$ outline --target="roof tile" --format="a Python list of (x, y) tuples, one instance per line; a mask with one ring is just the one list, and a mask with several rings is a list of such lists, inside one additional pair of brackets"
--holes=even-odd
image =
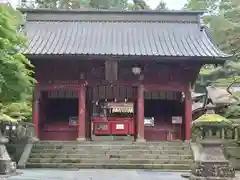
[(83, 55), (133, 55), (156, 56), (164, 56), (205, 57), (225, 57), (226, 55), (217, 49), (209, 39), (205, 32), (200, 30), (199, 24), (195, 23), (165, 22), (129, 22), (83, 21), (32, 21), (28, 21), (25, 26), (25, 30), (29, 41), (29, 47), (24, 53), (34, 55), (55, 55), (60, 54)]

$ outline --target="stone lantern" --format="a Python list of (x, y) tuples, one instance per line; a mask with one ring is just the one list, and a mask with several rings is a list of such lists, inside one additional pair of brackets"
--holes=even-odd
[[(232, 167), (231, 163), (226, 159), (223, 152), (224, 138), (224, 133), (225, 129), (229, 128), (233, 128), (233, 125), (231, 121), (219, 115), (214, 113), (214, 106), (210, 104), (207, 108), (207, 112), (202, 116), (196, 120), (192, 124), (192, 128), (197, 128), (201, 131), (202, 135), (196, 142), (197, 143), (192, 143), (192, 147), (194, 158), (194, 163), (191, 169), (191, 173), (189, 179), (193, 180), (208, 179), (214, 179), (229, 180), (235, 178), (235, 171)], [(218, 133), (223, 135), (219, 136), (218, 137)], [(212, 133), (214, 130), (214, 134)]]
[(214, 110), (215, 106), (216, 105), (210, 104), (206, 106), (207, 111), (206, 112), (206, 113), (194, 121), (192, 123), (192, 128), (194, 129), (198, 129), (201, 133), (201, 137), (199, 137), (199, 140), (211, 140), (209, 139), (216, 140), (220, 140), (220, 139), (224, 140), (225, 135), (225, 131), (228, 129), (233, 129), (233, 126), (232, 121), (229, 120), (224, 117), (217, 114), (216, 115)]
[[(7, 144), (9, 140), (3, 135), (1, 129), (0, 130), (0, 174), (10, 174), (15, 172), (16, 170), (16, 163), (12, 161), (7, 151), (5, 144)], [(4, 114), (1, 114), (0, 117), (0, 121), (4, 122), (8, 122), (7, 123), (5, 126), (6, 131), (13, 130), (14, 130), (16, 126), (15, 125), (17, 122), (18, 121)]]

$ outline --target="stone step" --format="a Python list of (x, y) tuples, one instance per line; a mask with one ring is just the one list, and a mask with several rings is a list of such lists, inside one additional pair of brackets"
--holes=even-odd
[(99, 163), (27, 163), (26, 166), (28, 168), (81, 168), (92, 169), (90, 168), (99, 169), (97, 168), (102, 169), (102, 168), (109, 169), (155, 169), (174, 170), (189, 170), (190, 166), (191, 165), (185, 164), (126, 164), (108, 163)]
[(104, 145), (100, 146), (94, 145), (80, 145), (77, 144), (73, 145), (46, 145), (48, 146), (40, 145), (34, 145), (33, 148), (40, 149), (69, 149), (73, 148), (84, 149), (117, 149), (121, 150), (128, 149), (147, 149), (152, 150), (156, 149), (161, 150), (173, 150), (171, 149), (180, 150), (189, 150), (190, 148), (190, 146), (157, 146), (151, 145), (147, 146), (133, 145), (126, 145), (122, 146), (118, 145)]
[(114, 151), (139, 151), (137, 150), (146, 151), (177, 151), (182, 152), (186, 151), (190, 152), (192, 150), (189, 148), (179, 148), (159, 147), (154, 147), (134, 148), (128, 147), (122, 148), (108, 147), (104, 148), (94, 147), (34, 147), (32, 148), (36, 151), (42, 151), (55, 150), (70, 151), (74, 150), (75, 151), (86, 151), (97, 152)]
[(162, 151), (160, 150), (124, 150), (98, 150), (98, 149), (90, 151), (91, 150), (79, 149), (64, 150), (60, 149), (46, 149), (44, 150), (32, 148), (32, 153), (64, 153), (71, 154), (69, 153), (90, 154), (126, 154), (136, 154), (140, 155), (145, 154), (166, 154), (187, 155), (192, 152), (191, 151), (175, 150)]
[[(150, 154), (142, 154), (140, 157), (139, 154), (125, 154), (121, 155), (115, 154), (103, 154), (105, 155), (101, 155), (101, 157), (112, 157), (129, 158), (135, 158), (133, 157), (140, 158), (138, 157), (149, 159), (168, 159), (179, 160), (183, 160), (192, 159), (193, 158), (191, 154), (185, 155), (172, 155)], [(30, 156), (30, 158), (98, 158), (99, 156), (99, 154), (74, 154), (58, 153), (60, 154), (52, 153), (31, 153)]]
[(121, 146), (130, 145), (147, 146), (151, 145), (164, 146), (189, 146), (190, 143), (181, 141), (175, 141), (153, 142), (148, 142), (140, 143), (136, 142), (122, 141), (85, 141), (81, 142), (75, 141), (40, 141), (34, 144), (39, 145), (74, 145), (78, 144), (83, 145), (94, 145), (98, 146), (107, 145), (117, 145)]
[(27, 161), (30, 163), (100, 163), (104, 164), (107, 163), (128, 164), (189, 164), (193, 162), (190, 160), (178, 160), (160, 159), (143, 159), (139, 158), (131, 159), (127, 159), (111, 158), (111, 159), (104, 157), (106, 158), (100, 157), (102, 158), (96, 158), (92, 159), (86, 158), (77, 158), (79, 159), (73, 158), (31, 158)]

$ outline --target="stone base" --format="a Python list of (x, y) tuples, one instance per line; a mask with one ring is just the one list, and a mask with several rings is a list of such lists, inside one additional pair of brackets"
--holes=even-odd
[(201, 143), (196, 146), (192, 146), (195, 161), (191, 169), (191, 174), (189, 178), (191, 180), (222, 180), (231, 180), (235, 179), (235, 171), (230, 162), (225, 158), (222, 147), (222, 141), (220, 140), (215, 142), (203, 140)]
[(235, 171), (229, 163), (230, 162), (218, 162), (214, 161), (216, 162), (195, 162), (192, 167), (191, 172), (191, 176), (197, 177), (200, 178), (204, 177), (219, 178), (234, 178), (235, 176)]
[(8, 174), (16, 172), (16, 163), (11, 161), (12, 160), (0, 160), (0, 174)]

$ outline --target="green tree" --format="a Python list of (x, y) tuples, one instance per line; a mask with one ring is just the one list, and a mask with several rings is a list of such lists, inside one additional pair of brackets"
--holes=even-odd
[(122, 10), (126, 9), (128, 5), (128, 1), (126, 0), (90, 0), (90, 4), (89, 2), (91, 8), (98, 9), (117, 9)]
[(133, 0), (133, 3), (132, 10), (147, 10), (151, 9), (144, 0)]
[[(83, 8), (94, 9), (114, 9), (123, 10), (128, 9), (129, 5), (128, 0), (36, 0), (36, 4), (35, 7), (37, 8), (60, 9), (79, 9)], [(33, 6), (25, 0), (21, 0), (22, 3), (21, 3), (23, 7), (29, 7)]]
[(0, 103), (6, 103), (19, 101), (24, 100), (29, 93), (31, 93), (32, 87), (34, 80), (32, 76), (33, 71), (31, 69), (33, 67), (26, 57), (19, 52), (26, 48), (26, 42), (24, 38), (20, 35), (19, 30), (19, 17), (20, 13), (8, 5), (2, 4), (0, 6)]
[(211, 13), (217, 10), (218, 10), (219, 6), (219, 0), (188, 0), (184, 7), (185, 9), (192, 10), (197, 10), (211, 12)]
[[(36, 0), (37, 7), (40, 8), (53, 8), (51, 9), (56, 8), (57, 8), (57, 0)], [(26, 6), (28, 5), (26, 3), (28, 2), (23, 2), (23, 5)]]
[[(205, 22), (209, 25), (211, 33), (213, 36), (214, 41), (222, 51), (226, 52), (225, 53), (233, 55), (233, 57), (227, 61), (224, 67), (212, 68), (208, 68), (204, 67), (201, 71), (200, 78), (204, 77), (204, 79), (211, 81), (215, 81), (221, 84), (224, 79), (232, 79), (228, 78), (234, 75), (239, 77), (240, 73), (240, 14), (240, 1), (236, 0), (221, 0), (216, 2), (215, 0), (210, 1), (204, 0), (196, 1), (198, 0), (189, 0), (185, 7), (186, 8), (192, 10), (204, 10), (208, 12), (207, 17), (206, 15)], [(232, 82), (230, 80), (229, 84)]]
[(35, 82), (32, 77), (33, 71), (31, 70), (33, 67), (23, 54), (19, 53), (26, 48), (26, 42), (23, 36), (19, 34), (21, 25), (24, 21), (23, 17), (20, 12), (13, 9), (10, 5), (4, 4), (0, 4), (0, 121), (7, 121), (13, 122), (17, 120), (31, 119), (31, 104), (32, 86)]
[(127, 0), (38, 0), (34, 1), (36, 2), (35, 4), (31, 3), (27, 0), (21, 0), (21, 7), (28, 8), (39, 8), (58, 9), (79, 9), (83, 8), (92, 9), (107, 9), (126, 10), (133, 10), (150, 9), (150, 8), (145, 1), (146, 0), (132, 0), (134, 1), (130, 2)]
[(168, 8), (167, 9), (167, 4), (163, 1), (161, 1), (156, 8), (156, 10), (167, 10)]

